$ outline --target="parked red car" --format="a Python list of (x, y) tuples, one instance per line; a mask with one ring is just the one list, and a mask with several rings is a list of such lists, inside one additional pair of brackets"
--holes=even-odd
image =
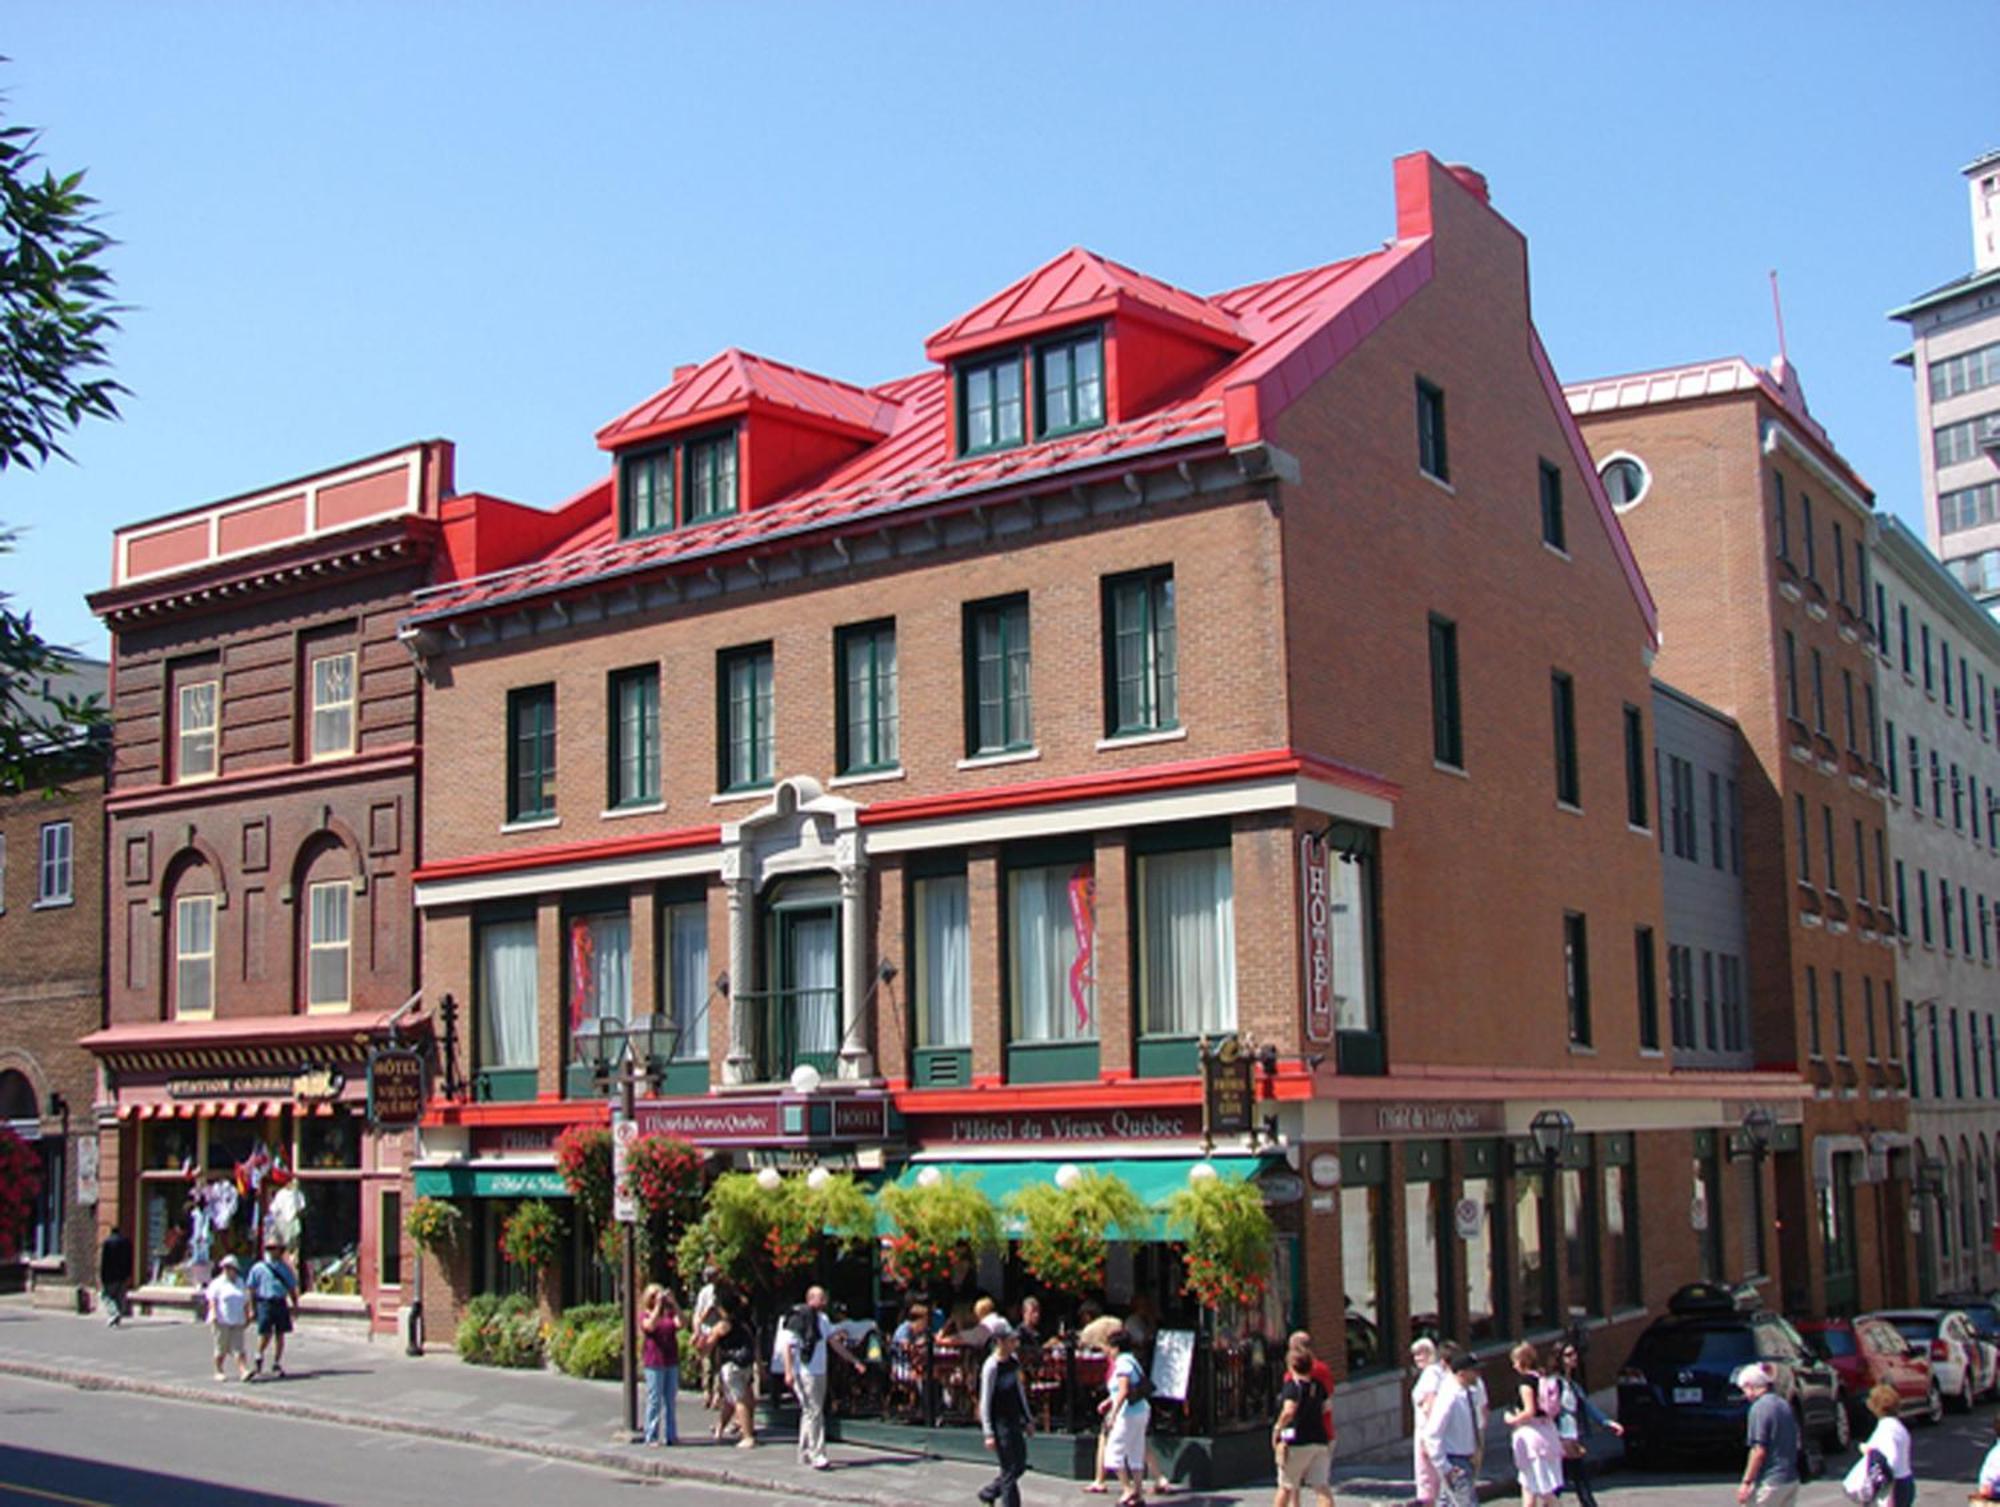
[(1886, 1383), (1897, 1390), (1903, 1414), (1936, 1424), (1944, 1415), (1944, 1396), (1927, 1350), (1909, 1341), (1896, 1327), (1878, 1318), (1865, 1315), (1854, 1320), (1840, 1319), (1800, 1320), (1795, 1326), (1806, 1340), (1830, 1362), (1839, 1377), (1840, 1399), (1857, 1431), (1873, 1428), (1866, 1406), (1867, 1395), (1876, 1384)]

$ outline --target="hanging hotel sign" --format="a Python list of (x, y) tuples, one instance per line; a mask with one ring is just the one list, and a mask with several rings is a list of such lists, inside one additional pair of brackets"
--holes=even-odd
[(345, 1086), (345, 1076), (337, 1069), (324, 1066), (305, 1066), (291, 1073), (227, 1074), (169, 1078), (164, 1086), (169, 1099), (189, 1100), (236, 1096), (284, 1097), (306, 1102), (332, 1101), (339, 1098)]
[(372, 1050), (368, 1058), (368, 1119), (377, 1128), (408, 1128), (421, 1122), (427, 1101), (424, 1055), (414, 1048), (395, 1047)]
[(1333, 1043), (1336, 1029), (1332, 971), (1331, 917), (1332, 911), (1331, 883), (1327, 845), (1316, 833), (1301, 834), (1300, 859), (1304, 977), (1305, 1037), (1311, 1044)]
[(1243, 1048), (1240, 1036), (1232, 1034), (1205, 1046), (1202, 1056), (1204, 1086), (1205, 1132), (1209, 1137), (1245, 1134), (1252, 1128), (1254, 1111), (1250, 1056)]

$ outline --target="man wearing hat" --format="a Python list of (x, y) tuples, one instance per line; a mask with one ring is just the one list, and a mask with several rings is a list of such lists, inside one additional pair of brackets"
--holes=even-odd
[(1748, 1364), (1737, 1372), (1736, 1383), (1750, 1401), (1747, 1427), (1748, 1457), (1736, 1497), (1738, 1503), (1766, 1507), (1791, 1507), (1800, 1487), (1797, 1465), (1799, 1442), (1798, 1425), (1790, 1407), (1774, 1391), (1775, 1379), (1770, 1369), (1760, 1364)]
[(262, 1375), (267, 1351), (275, 1338), (272, 1375), (282, 1379), (285, 1336), (292, 1330), (292, 1306), (299, 1290), (298, 1278), (286, 1259), (283, 1243), (275, 1238), (267, 1240), (264, 1256), (250, 1269), (247, 1286), (254, 1303), (259, 1340), (258, 1355), (251, 1375)]
[(240, 1278), (240, 1265), (235, 1255), (224, 1255), (214, 1278), (203, 1289), (208, 1319), (213, 1332), (215, 1377), (216, 1381), (226, 1381), (225, 1360), (233, 1355), (236, 1365), (236, 1380), (245, 1381), (249, 1374), (245, 1335), (248, 1315), (248, 1294)]
[(998, 1476), (977, 1494), (982, 1502), (1020, 1507), (1019, 1481), (1027, 1469), (1027, 1438), (1030, 1428), (1028, 1397), (1021, 1373), (1018, 1332), (1003, 1317), (985, 1320), (991, 1341), (990, 1350), (981, 1370), (978, 1414), (987, 1448), (995, 1453), (1000, 1467)]

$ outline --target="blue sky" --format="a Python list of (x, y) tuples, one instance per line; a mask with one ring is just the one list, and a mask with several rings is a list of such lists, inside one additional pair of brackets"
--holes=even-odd
[(1917, 455), (1909, 377), (1889, 359), (1905, 342), (1883, 311), (1971, 265), (1961, 164), (2000, 138), (1988, 59), (1991, 5), (1595, 4), (904, 4), (110, 4), (45, 0), (10, 7), (1, 73), (11, 119), (42, 126), (51, 165), (85, 168), (120, 245), (111, 259), (129, 314), (111, 349), (131, 396), (122, 423), (90, 425), (70, 443), (77, 464), (0, 473), (0, 519), (29, 531), (0, 580), (52, 635), (100, 653), (106, 640), (81, 598), (106, 582), (113, 527), (435, 434), (458, 442), (458, 485), (549, 504), (600, 472), (592, 431), (690, 362), (732, 344), (864, 383), (920, 369), (925, 334), (1052, 254), (1077, 242), (1201, 292), (1364, 251), (1393, 233), (1390, 158), (1417, 147), (1478, 166), (1530, 243), (1538, 323), (1565, 380), (1736, 353), (1764, 362), (1776, 349), (1766, 271), (1780, 269), (1790, 350), (1815, 411), (1887, 506), (1916, 522)]

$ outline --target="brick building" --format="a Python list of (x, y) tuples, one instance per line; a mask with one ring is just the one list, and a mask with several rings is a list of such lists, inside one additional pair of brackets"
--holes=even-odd
[[(24, 790), (0, 793), (0, 1117), (39, 1157), (42, 1184), (37, 1210), (22, 1254), (36, 1288), (71, 1287), (95, 1282), (96, 1127), (92, 1119), (96, 1065), (77, 1042), (101, 1024), (104, 1005), (102, 797), (107, 745), (102, 728), (80, 729), (44, 745)], [(107, 665), (78, 658), (44, 684), (41, 704), (105, 696)]]
[[(1531, 327), (1524, 240), (1490, 205), (1480, 176), (1418, 154), (1396, 164), (1396, 237), (1378, 252), (1203, 298), (1078, 250), (1066, 253), (937, 331), (919, 374), (866, 390), (732, 350), (694, 368), (598, 433), (614, 471), (553, 515), (542, 558), (424, 595), (404, 629), (427, 674), (424, 739), (434, 752), (417, 885), (428, 997), (466, 1004), (469, 1097), (435, 1108), (415, 1188), (465, 1199), (476, 1236), (430, 1300), (501, 1283), (493, 1242), (511, 1197), (560, 1189), (548, 1150), (560, 1127), (606, 1113), (574, 1059), (597, 1018), (657, 1020), (672, 1043), (639, 1118), (738, 1158), (851, 1165), (901, 1179), (952, 1166), (998, 1193), (1069, 1164), (1111, 1163), (1156, 1201), (1202, 1162), (1197, 1039), (1239, 1033), (1259, 1052), (1259, 1136), (1218, 1142), (1210, 1165), (1263, 1185), (1284, 1237), (1260, 1329), (1306, 1323), (1347, 1376), (1342, 1426), (1355, 1441), (1399, 1426), (1401, 1345), (1419, 1327), (1494, 1345), (1595, 1314), (1607, 1363), (1660, 1296), (1697, 1274), (1694, 1150), (1730, 1135), (1746, 1097), (1797, 1100), (1793, 1073), (1672, 1071), (1659, 1020), (1661, 884), (1647, 780), (1653, 607)], [(1122, 1254), (1107, 1296), (1182, 1302), (1170, 1251), (1149, 1241)], [(1537, 1110), (1564, 1109), (1575, 1128), (1551, 1168), (1525, 1136)], [(978, 1280), (1018, 1298), (997, 1261)]]
[(417, 859), (420, 680), (394, 635), (398, 615), (446, 557), (442, 502), (451, 493), (452, 447), (428, 441), (259, 491), (117, 530), (111, 585), (91, 599), (112, 632), (114, 763), (106, 798), (109, 1002), (104, 1028), (84, 1039), (102, 1066), (99, 1224), (122, 1223), (137, 1245), (141, 1302), (205, 1278), (204, 1258), (251, 1247), (255, 1223), (286, 1238), (303, 1279), (307, 1312), (385, 1329), (395, 1324), (406, 1268), (400, 1210), (410, 1132), (372, 1134), (366, 1121), (366, 1060), (370, 1049), (425, 1032), (409, 880)]
[(1900, 1027), (1884, 801), (1888, 791), (1876, 681), (1869, 562), (1870, 494), (1808, 411), (1795, 373), (1731, 360), (1572, 386), (1569, 399), (1660, 606), (1663, 644), (1656, 673), (1732, 718), (1742, 734), (1741, 796), (1750, 1042), (1763, 1071), (1796, 1077), (1806, 1090), (1802, 1136), (1785, 1136), (1775, 1148), (1780, 1304), (1792, 1313), (1849, 1312), (1907, 1298), (1913, 1286), (1908, 1221), (1912, 1168)]
[(1884, 515), (1872, 548), (1881, 701), (1888, 772), (1888, 824), (1901, 994), (1901, 1028), (1910, 1069), (1910, 1127), (1919, 1145), (1921, 1184), (1918, 1272), (1924, 1293), (1987, 1288), (2000, 1280), (2000, 1258), (1994, 1251), (1996, 1154), (2000, 1154), (2000, 1021), (1996, 1021), (1994, 931), (2000, 920), (2000, 629), (1961, 583), (1906, 527)]

